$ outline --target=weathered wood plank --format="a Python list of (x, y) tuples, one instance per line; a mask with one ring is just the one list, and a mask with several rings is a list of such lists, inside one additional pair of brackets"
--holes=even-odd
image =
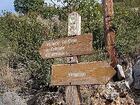
[[(81, 35), (81, 16), (76, 12), (71, 12), (73, 13), (69, 14), (68, 19), (68, 36)], [(80, 86), (67, 86), (66, 89), (65, 94), (66, 92), (66, 104), (69, 105), (80, 105), (81, 102), (80, 89), (79, 90)], [(74, 57), (69, 57), (65, 58), (67, 59), (67, 63), (78, 63), (78, 57), (76, 56), (72, 56)]]
[(92, 34), (86, 34), (84, 35), (76, 36), (64, 38), (58, 39), (57, 40), (45, 41), (42, 45), (39, 52), (41, 53), (39, 54), (43, 57), (41, 58), (51, 58), (60, 57), (73, 56), (78, 55), (91, 54), (93, 51), (92, 43), (93, 37), (92, 39)]
[(78, 90), (80, 91), (79, 86), (66, 86), (66, 94), (65, 92), (66, 96), (66, 101), (67, 105), (81, 105), (80, 102), (81, 101), (80, 96)]
[(52, 76), (51, 81), (52, 79), (51, 84), (54, 85), (74, 85), (97, 84), (106, 84), (112, 77), (115, 73), (115, 70), (110, 65), (110, 64), (105, 61), (96, 61), (94, 62), (73, 64), (63, 64), (53, 65), (52, 68)]

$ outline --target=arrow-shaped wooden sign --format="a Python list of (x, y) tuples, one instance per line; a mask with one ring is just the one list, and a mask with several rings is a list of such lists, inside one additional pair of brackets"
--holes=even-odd
[(54, 85), (75, 85), (92, 84), (106, 84), (113, 76), (116, 72), (110, 65), (110, 64), (105, 61), (97, 61), (95, 62), (82, 63), (74, 64), (63, 64), (53, 65), (52, 67), (52, 71), (51, 84)]

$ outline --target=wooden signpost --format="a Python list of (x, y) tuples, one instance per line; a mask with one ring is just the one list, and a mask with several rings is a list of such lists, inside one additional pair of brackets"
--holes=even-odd
[(91, 54), (93, 50), (92, 46), (92, 42), (93, 38), (92, 39), (92, 34), (89, 34), (81, 35), (81, 17), (78, 13), (74, 12), (73, 11), (70, 15), (69, 13), (68, 22), (68, 37), (50, 41), (45, 41), (42, 45), (39, 51), (42, 58), (51, 58), (62, 57), (66, 57), (67, 63), (68, 64), (64, 64), (54, 65), (52, 67), (51, 84), (54, 85), (67, 85), (65, 93), (66, 95), (66, 104), (69, 105), (81, 105), (80, 98), (80, 91), (79, 86), (85, 84), (106, 84), (112, 77), (115, 73), (115, 70), (105, 61), (91, 62), (83, 63), (79, 63), (77, 55)]
[(116, 52), (115, 45), (115, 33), (112, 27), (112, 18), (114, 14), (113, 9), (113, 0), (103, 0), (103, 4), (104, 16), (104, 33), (105, 37), (106, 47), (108, 54), (111, 59), (111, 66), (114, 67), (116, 66), (117, 62)]
[(110, 57), (111, 61), (111, 66), (115, 68), (117, 67), (117, 77), (120, 81), (121, 80), (125, 78), (125, 75), (121, 65), (119, 64), (118, 63), (117, 56), (117, 52), (115, 46), (115, 38), (116, 34), (115, 36), (115, 31), (112, 26), (112, 18), (114, 14), (113, 9), (113, 0), (103, 0), (103, 4), (104, 16), (104, 32), (106, 45), (106, 49), (109, 57)]
[(53, 65), (52, 68), (52, 76), (51, 81), (52, 85), (77, 85), (94, 84), (106, 84), (112, 77), (115, 73), (113, 68), (112, 68), (108, 62), (104, 61), (97, 61), (93, 62), (90, 62), (74, 64), (68, 65), (70, 64), (63, 64)]
[[(71, 12), (73, 13), (69, 14), (68, 19), (68, 36), (81, 35), (81, 16), (76, 12)], [(66, 89), (65, 93), (66, 95), (66, 104), (69, 105), (80, 105), (81, 103), (80, 86), (76, 85), (78, 86), (67, 86)], [(79, 61), (78, 62), (78, 57), (76, 56), (72, 56), (74, 57), (67, 57), (66, 59), (68, 64), (69, 62), (70, 66), (72, 63), (78, 63)]]
[(64, 57), (74, 55), (72, 56), (77, 55), (91, 54), (93, 52), (92, 41), (93, 37), (92, 39), (92, 34), (86, 34), (84, 35), (76, 36), (64, 38), (58, 39), (57, 40), (45, 41), (42, 45), (39, 52), (40, 52), (40, 53), (43, 59), (44, 58), (49, 58)]

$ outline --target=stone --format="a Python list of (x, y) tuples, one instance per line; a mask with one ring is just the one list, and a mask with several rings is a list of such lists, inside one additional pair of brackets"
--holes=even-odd
[(12, 92), (6, 92), (3, 94), (2, 101), (3, 105), (27, 105), (24, 99), (23, 99), (18, 95), (16, 94), (18, 93)]
[(125, 78), (125, 76), (122, 66), (119, 64), (117, 64), (117, 76), (119, 80), (121, 80)]
[(134, 88), (136, 89), (140, 89), (140, 59), (138, 59), (133, 67), (133, 72), (134, 76), (133, 74), (134, 78)]
[(119, 93), (112, 87), (115, 86), (115, 85), (110, 82), (111, 83), (109, 83), (106, 85), (104, 90), (103, 93), (101, 91), (101, 95), (102, 93), (104, 97), (106, 100), (112, 101), (116, 99), (119, 95)]
[(127, 71), (125, 73), (125, 82), (126, 86), (130, 89), (130, 87), (134, 80), (132, 74), (133, 76), (132, 64), (130, 62), (127, 68)]
[(0, 105), (3, 105), (2, 98), (1, 94), (0, 97)]

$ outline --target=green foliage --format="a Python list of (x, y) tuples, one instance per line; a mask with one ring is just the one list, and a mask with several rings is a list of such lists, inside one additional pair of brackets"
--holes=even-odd
[(19, 12), (20, 13), (27, 14), (29, 12), (41, 12), (43, 8), (44, 0), (15, 0), (14, 3), (15, 11)]
[(64, 1), (67, 5), (67, 6), (63, 8), (68, 10), (66, 11), (73, 12), (71, 11), (76, 11), (81, 15), (82, 19), (82, 33), (93, 33), (93, 35), (94, 41), (93, 46), (98, 49), (99, 48), (103, 47), (104, 46), (104, 42), (103, 37), (104, 39), (103, 32), (103, 20), (102, 15), (103, 17), (102, 10), (102, 6), (95, 0), (87, 0), (89, 1), (85, 0), (64, 0)]
[[(94, 40), (93, 45), (95, 49), (95, 53), (90, 56), (82, 56), (80, 61), (85, 61), (102, 60), (107, 59), (105, 55), (104, 43), (103, 20), (103, 13), (101, 4), (94, 0), (61, 0), (65, 5), (61, 7), (46, 5), (43, 6), (43, 0), (15, 0), (14, 4), (17, 11), (26, 15), (22, 16), (18, 16), (8, 13), (4, 14), (0, 19), (0, 57), (2, 60), (11, 61), (15, 62), (19, 64), (23, 64), (25, 68), (29, 70), (32, 74), (32, 78), (34, 79), (34, 83), (36, 87), (49, 83), (50, 71), (50, 66), (53, 62), (53, 60), (44, 60), (39, 56), (38, 50), (44, 40), (50, 39), (50, 40), (67, 36), (67, 25), (68, 19), (67, 21), (68, 14), (74, 11), (78, 12), (82, 18), (82, 33), (89, 33), (89, 32), (93, 33), (93, 38)], [(140, 31), (140, 15), (139, 11), (132, 8), (128, 6), (121, 2), (114, 4), (115, 10), (115, 14), (113, 20), (113, 24), (115, 28), (116, 34), (116, 46), (119, 52), (124, 53), (133, 52), (136, 48), (140, 48), (140, 35), (139, 37)], [(26, 13), (30, 12), (30, 14)]]
[(124, 6), (122, 7), (118, 6), (120, 5), (115, 5), (115, 15), (113, 20), (113, 24), (114, 24), (117, 30), (116, 31), (116, 44), (119, 52), (124, 53), (132, 52), (136, 49), (140, 47), (140, 36), (139, 38), (140, 30), (140, 20), (139, 16), (140, 16), (137, 10), (134, 10), (130, 8)]
[[(0, 44), (2, 47), (3, 48), (8, 49), (12, 49), (11, 52), (13, 53), (9, 53), (9, 61), (13, 61), (11, 65), (15, 65), (14, 62), (18, 66), (13, 68), (18, 68), (19, 63), (22, 67), (30, 71), (32, 75), (32, 78), (34, 81), (36, 85), (36, 87), (41, 85), (42, 83), (43, 85), (49, 82), (50, 72), (50, 65), (52, 64), (53, 60), (44, 60), (40, 57), (39, 52), (39, 48), (45, 39), (44, 35), (44, 31), (45, 27), (40, 24), (40, 23), (35, 20), (37, 19), (32, 19), (26, 16), (16, 16), (11, 14), (7, 14), (2, 17), (0, 17), (0, 23), (2, 24), (0, 27), (0, 34), (2, 42)], [(6, 55), (5, 58), (7, 57)], [(6, 51), (5, 53), (7, 53)]]
[[(114, 11), (115, 15), (113, 19), (113, 28), (115, 28), (116, 34), (116, 46), (118, 50), (118, 52), (124, 53), (125, 54), (129, 52), (133, 52), (136, 49), (140, 47), (140, 35), (139, 37), (140, 31), (140, 26), (139, 9), (137, 4), (139, 4), (139, 0), (135, 0), (129, 1), (131, 0), (126, 0), (120, 1), (122, 0), (117, 0), (117, 4), (115, 0), (114, 9)], [(64, 2), (63, 3), (67, 4), (67, 5), (63, 7), (62, 6), (63, 10), (62, 14), (67, 14), (67, 17), (69, 13), (73, 11), (76, 11), (81, 15), (82, 19), (82, 33), (86, 33), (90, 32), (93, 33), (93, 40), (94, 38), (93, 46), (97, 49), (102, 51), (96, 53), (103, 56), (90, 57), (92, 59), (96, 58), (94, 59), (98, 60), (98, 58), (101, 59), (103, 58), (104, 54), (101, 53), (104, 53), (104, 41), (103, 22), (103, 14), (102, 7), (100, 4), (93, 0), (60, 0)], [(64, 21), (62, 20), (61, 20), (62, 22)], [(130, 2), (132, 3), (129, 3)], [(132, 5), (129, 5), (130, 4)], [(137, 8), (134, 8), (135, 7)]]
[(125, 4), (125, 6), (132, 7), (130, 8), (134, 7), (132, 8), (136, 7), (140, 7), (140, 0), (116, 0), (113, 2), (117, 3), (116, 2), (118, 3)]
[[(55, 26), (55, 28), (49, 28), (50, 30), (48, 31), (50, 31), (48, 35), (51, 35), (51, 37), (55, 35), (55, 37), (52, 38), (54, 38), (58, 35), (59, 37), (63, 37), (63, 35), (67, 35), (67, 21), (68, 14), (74, 11), (78, 12), (81, 16), (82, 20), (82, 24), (81, 28), (82, 34), (87, 33), (93, 33), (93, 38), (94, 40), (93, 45), (95, 49), (99, 49), (103, 51), (102, 52), (104, 51), (104, 39), (103, 24), (102, 11), (102, 7), (97, 1), (93, 0), (80, 0), (82, 1), (76, 0), (64, 0), (63, 3), (64, 4), (68, 4), (62, 7), (58, 7), (54, 6), (47, 7), (47, 4), (46, 6), (46, 10), (49, 10), (43, 13), (47, 14), (45, 16), (48, 20), (48, 16), (51, 20), (53, 16), (56, 15), (59, 17), (60, 23), (63, 25), (47, 25), (50, 26)], [(91, 56), (90, 57), (90, 59), (95, 60), (101, 60), (102, 58), (98, 56), (99, 57)], [(100, 52), (102, 51), (98, 52), (96, 52), (98, 53), (93, 55), (95, 55), (99, 54), (99, 55), (103, 56), (105, 55)], [(82, 57), (81, 61), (88, 59), (89, 59), (88, 57)], [(56, 29), (57, 26), (57, 31), (54, 35), (52, 30)], [(65, 29), (63, 32), (62, 29)], [(61, 26), (62, 28), (59, 27)], [(59, 34), (60, 33), (62, 34)]]

